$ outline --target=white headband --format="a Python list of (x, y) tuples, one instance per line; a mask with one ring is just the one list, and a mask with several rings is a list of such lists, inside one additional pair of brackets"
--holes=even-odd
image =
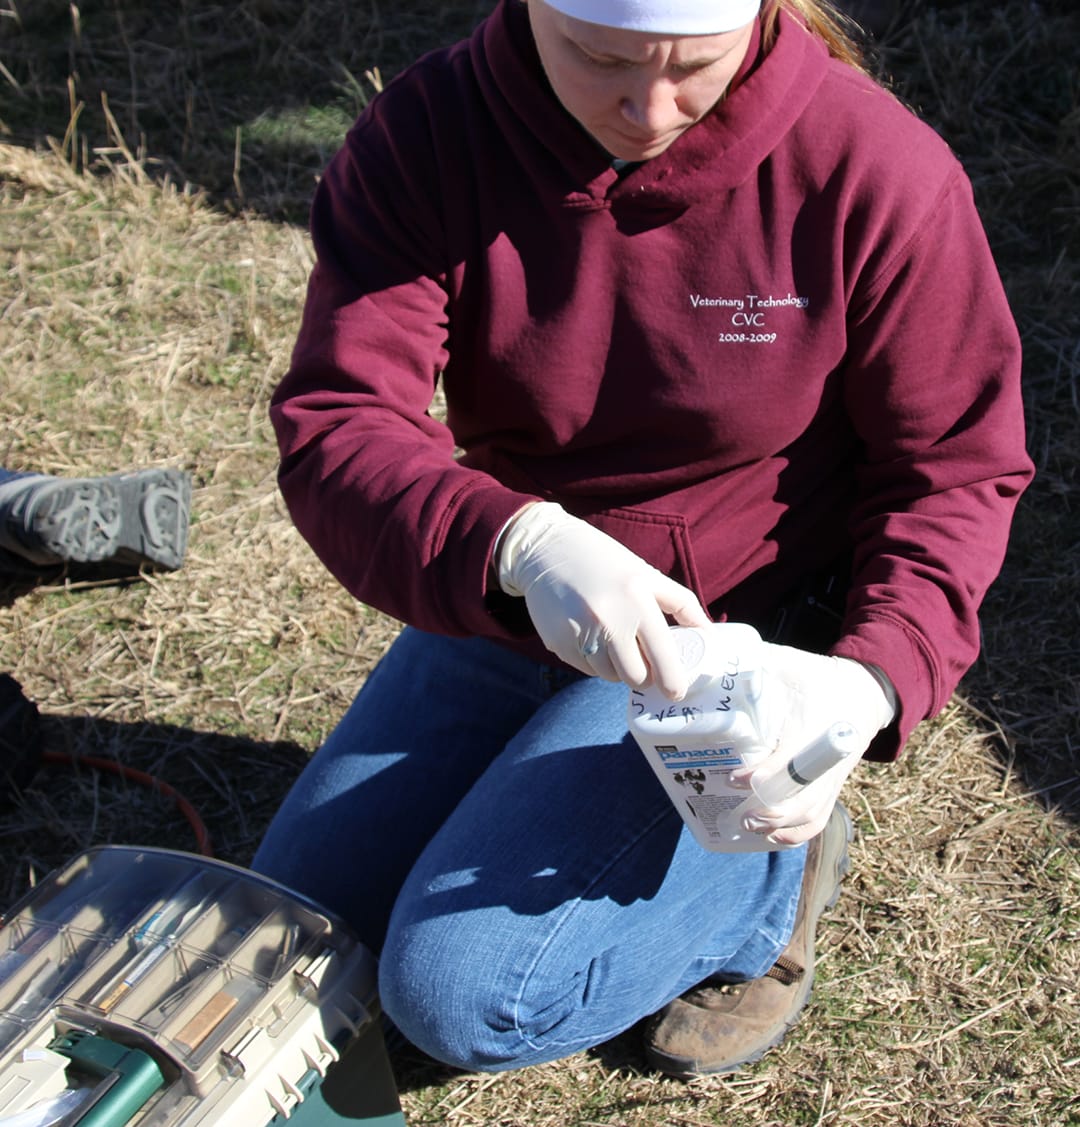
[(602, 26), (670, 35), (715, 35), (745, 27), (758, 13), (762, 0), (544, 0), (549, 6), (573, 18)]

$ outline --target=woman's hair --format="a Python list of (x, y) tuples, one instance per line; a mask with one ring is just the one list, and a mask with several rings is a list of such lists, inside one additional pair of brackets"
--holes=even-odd
[(763, 45), (766, 50), (770, 49), (776, 37), (776, 25), (780, 10), (784, 9), (807, 26), (809, 30), (826, 44), (830, 55), (864, 72), (869, 72), (863, 50), (852, 32), (858, 26), (826, 0), (767, 0), (762, 12), (762, 23)]

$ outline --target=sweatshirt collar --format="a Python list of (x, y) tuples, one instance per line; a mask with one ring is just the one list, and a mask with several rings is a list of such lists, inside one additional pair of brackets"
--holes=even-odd
[(736, 186), (749, 177), (799, 118), (823, 78), (829, 61), (825, 49), (800, 23), (781, 12), (776, 42), (767, 55), (762, 55), (760, 21), (756, 25), (747, 55), (725, 98), (701, 121), (690, 128), (663, 153), (620, 178), (608, 155), (559, 103), (547, 81), (531, 35), (526, 7), (520, 0), (503, 0), (477, 33), (472, 45), (473, 64), (489, 105), (515, 154), (539, 182), (561, 184), (563, 206), (591, 208), (609, 206), (616, 201), (644, 208), (682, 209), (719, 190)]

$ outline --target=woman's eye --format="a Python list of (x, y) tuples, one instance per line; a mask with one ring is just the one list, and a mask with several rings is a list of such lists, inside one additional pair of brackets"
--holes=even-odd
[(711, 62), (695, 62), (684, 64), (676, 64), (673, 68), (674, 71), (682, 75), (691, 75), (703, 72), (713, 65)]
[(581, 49), (580, 53), (583, 59), (591, 66), (609, 70), (623, 68), (632, 65), (622, 60), (596, 57)]

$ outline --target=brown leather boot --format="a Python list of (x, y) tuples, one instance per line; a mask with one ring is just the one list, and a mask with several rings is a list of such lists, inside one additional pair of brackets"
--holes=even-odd
[(780, 1042), (809, 999), (814, 971), (814, 934), (820, 914), (838, 899), (842, 879), (848, 868), (847, 844), (853, 834), (850, 819), (842, 804), (837, 803), (824, 830), (809, 843), (798, 910), (791, 939), (771, 969), (761, 978), (733, 984), (710, 978), (664, 1007), (650, 1020), (645, 1032), (645, 1050), (650, 1063), (661, 1072), (680, 1078), (728, 1072), (760, 1058), (767, 1050)]

